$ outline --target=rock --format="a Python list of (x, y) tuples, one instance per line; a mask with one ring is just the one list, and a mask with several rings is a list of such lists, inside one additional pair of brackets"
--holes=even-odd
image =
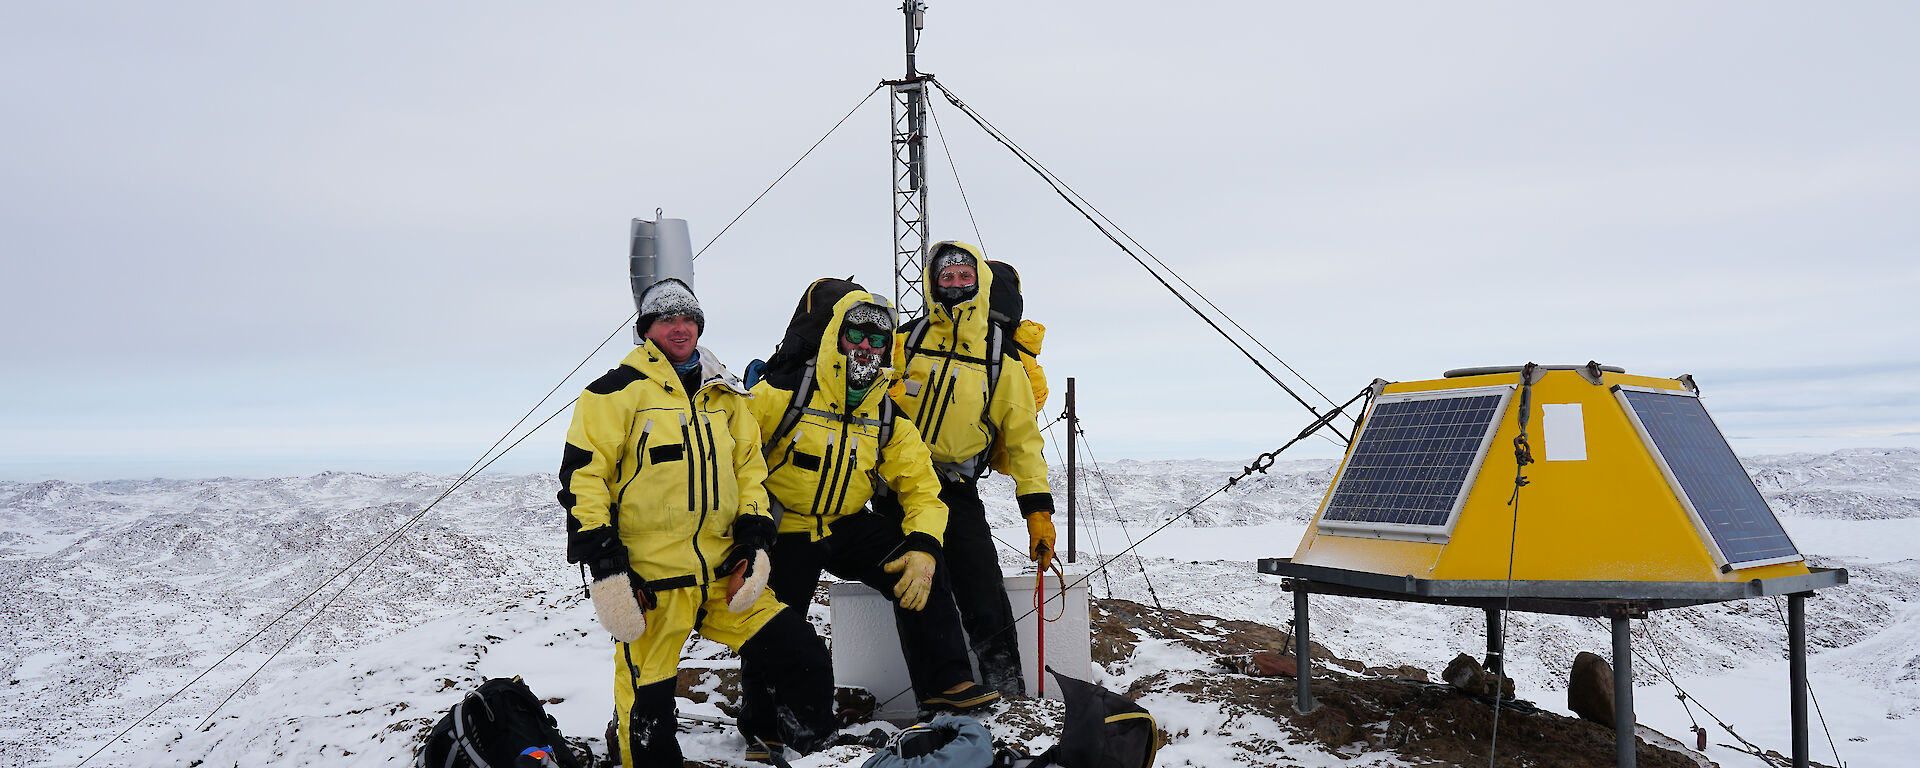
[(1570, 674), (1568, 692), (1568, 708), (1581, 718), (1612, 728), (1615, 726), (1614, 715), (1613, 672), (1609, 663), (1598, 655), (1582, 651), (1575, 657)]
[(836, 686), (834, 693), (835, 707), (842, 725), (867, 721), (876, 707), (877, 698), (866, 688), (843, 686)]
[(1464, 653), (1459, 655), (1445, 668), (1441, 678), (1451, 685), (1471, 695), (1489, 699), (1493, 698), (1497, 679), (1502, 699), (1514, 699), (1513, 680), (1487, 671), (1472, 657)]
[(1276, 677), (1287, 677), (1291, 678), (1297, 676), (1297, 666), (1293, 656), (1263, 651), (1252, 654), (1252, 661), (1261, 676)]
[(1447, 683), (1471, 694), (1480, 695), (1492, 686), (1482, 681), (1486, 673), (1477, 660), (1464, 653), (1456, 656), (1443, 671), (1441, 677)]
[[(677, 671), (675, 690), (676, 697), (685, 698), (696, 703), (704, 703), (709, 699), (706, 689), (708, 676), (713, 674), (714, 670), (697, 667), (683, 667)], [(737, 671), (727, 670), (730, 674), (733, 689), (737, 690)]]
[(1378, 677), (1396, 678), (1426, 682), (1430, 679), (1430, 674), (1427, 670), (1410, 665), (1403, 665), (1395, 667), (1369, 667), (1365, 670), (1367, 674)]

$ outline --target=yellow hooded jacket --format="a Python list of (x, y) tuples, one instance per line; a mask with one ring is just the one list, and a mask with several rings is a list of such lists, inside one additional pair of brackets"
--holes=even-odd
[[(852, 290), (837, 301), (815, 352), (814, 385), (798, 420), (787, 434), (775, 438), (766, 455), (768, 470), (767, 490), (786, 510), (780, 518), (780, 533), (806, 532), (816, 541), (829, 535), (832, 522), (862, 510), (882, 482), (898, 494), (905, 515), (901, 528), (911, 542), (924, 535), (935, 549), (943, 542), (948, 512), (938, 496), (941, 486), (931, 467), (929, 452), (914, 424), (896, 407), (890, 442), (880, 447), (882, 404), (887, 396), (885, 378), (876, 380), (859, 405), (847, 409), (846, 357), (838, 344), (845, 313), (857, 304), (873, 300), (869, 292)], [(763, 380), (754, 386), (751, 407), (763, 434), (772, 436), (797, 393)]]
[[(987, 349), (989, 338), (988, 300), (993, 276), (977, 247), (947, 240), (929, 250), (934, 254), (947, 245), (962, 248), (975, 256), (978, 285), (972, 297), (949, 308), (935, 301), (928, 301), (927, 329), (914, 349), (906, 349), (910, 328), (902, 328), (895, 338), (895, 366), (904, 366), (903, 378), (892, 388), (893, 395), (921, 430), (935, 463), (947, 465), (946, 470), (970, 478), (984, 471), (985, 455), (998, 437), (1007, 451), (1007, 473), (1012, 477), (1022, 514), (1052, 507), (1043, 440), (1036, 421), (1036, 397), (1022, 363), (1011, 358), (1001, 362), (998, 382), (989, 388), (987, 380), (989, 356), (1002, 356), (1000, 349)], [(929, 258), (925, 278), (930, 293), (937, 280)]]
[(664, 354), (649, 340), (629, 354), (620, 365), (587, 386), (575, 407), (562, 461), (560, 501), (569, 513), (569, 535), (608, 526), (617, 515), (619, 540), (626, 548), (631, 569), (656, 590), (708, 584), (732, 543), (731, 530), (736, 517), (749, 514), (768, 518), (764, 460), (759, 449), (759, 428), (748, 408), (749, 395), (710, 351), (700, 347), (700, 387), (689, 394)]

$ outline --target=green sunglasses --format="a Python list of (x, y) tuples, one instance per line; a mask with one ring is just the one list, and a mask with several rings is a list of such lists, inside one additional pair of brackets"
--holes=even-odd
[(884, 348), (890, 340), (891, 334), (886, 331), (864, 331), (858, 328), (848, 327), (845, 332), (844, 336), (849, 343), (857, 345), (863, 341), (868, 341), (873, 348)]

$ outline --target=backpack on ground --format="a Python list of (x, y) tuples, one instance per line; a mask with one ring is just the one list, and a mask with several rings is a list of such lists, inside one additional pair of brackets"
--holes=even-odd
[(945, 714), (925, 723), (915, 724), (895, 734), (882, 749), (861, 764), (861, 768), (992, 768), (1011, 765), (1011, 755), (997, 750), (992, 735), (980, 721), (964, 715)]
[(1060, 674), (1048, 667), (1064, 698), (1065, 710), (1057, 744), (1034, 756), (996, 740), (980, 721), (962, 715), (943, 715), (897, 732), (880, 751), (861, 764), (861, 768), (1150, 768), (1160, 745), (1157, 724), (1151, 714), (1137, 703), (1097, 685)]
[(1035, 758), (1027, 767), (1062, 766), (1069, 768), (1146, 768), (1151, 765), (1160, 745), (1157, 724), (1149, 712), (1135, 702), (1097, 685), (1060, 674), (1049, 667), (1045, 670), (1053, 675), (1064, 698), (1065, 712), (1059, 742)]
[(518, 677), (490, 679), (455, 704), (432, 729), (416, 753), (415, 768), (583, 768), (541, 702)]

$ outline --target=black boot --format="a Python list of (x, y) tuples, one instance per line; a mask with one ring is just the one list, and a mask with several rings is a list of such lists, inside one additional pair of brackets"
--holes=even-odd
[(684, 763), (682, 752), (677, 742), (677, 731), (675, 693), (676, 679), (669, 679), (636, 688), (633, 704), (628, 714), (630, 736), (622, 751), (631, 756), (631, 765), (635, 768), (681, 768)]
[(833, 712), (833, 683), (831, 660), (826, 647), (799, 610), (791, 607), (781, 611), (741, 647), (743, 699), (740, 730), (750, 745), (757, 739), (770, 743), (779, 742), (804, 754), (823, 748), (839, 726)]

